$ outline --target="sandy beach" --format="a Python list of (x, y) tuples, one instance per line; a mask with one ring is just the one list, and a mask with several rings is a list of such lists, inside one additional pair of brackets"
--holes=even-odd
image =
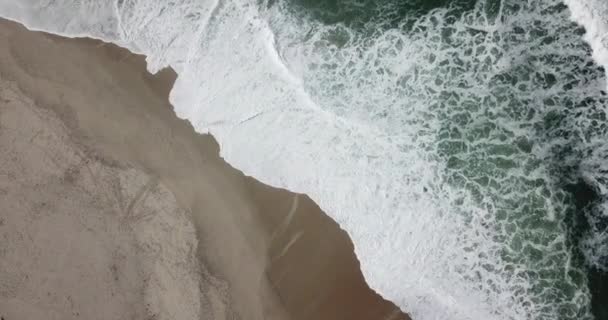
[(176, 74), (167, 69), (154, 76), (146, 72), (145, 59), (116, 46), (89, 39), (67, 39), (28, 30), (14, 22), (0, 21), (0, 189), (0, 314), (5, 320), (26, 319), (203, 319), (396, 320), (409, 319), (393, 304), (376, 295), (365, 283), (348, 236), (309, 197), (266, 186), (234, 169), (219, 157), (219, 147), (211, 136), (196, 134), (189, 123), (176, 117), (167, 99)]

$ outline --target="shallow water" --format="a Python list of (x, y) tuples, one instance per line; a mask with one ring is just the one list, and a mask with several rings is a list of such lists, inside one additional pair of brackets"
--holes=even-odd
[(222, 155), (232, 164), (264, 182), (307, 193), (352, 236), (368, 284), (412, 314), (415, 319), (581, 319), (605, 319), (606, 273), (608, 268), (606, 192), (606, 100), (604, 72), (591, 58), (591, 50), (582, 37), (584, 30), (571, 21), (567, 5), (555, 0), (449, 1), (327, 1), (285, 0), (241, 2), (185, 1), (174, 4), (128, 1), (82, 2), (79, 6), (31, 1), (20, 8), (0, 0), (0, 13), (35, 27), (70, 35), (88, 35), (113, 41), (147, 54), (151, 71), (171, 64), (180, 75), (170, 98), (179, 116), (189, 119), (198, 131), (214, 133), (222, 146)]

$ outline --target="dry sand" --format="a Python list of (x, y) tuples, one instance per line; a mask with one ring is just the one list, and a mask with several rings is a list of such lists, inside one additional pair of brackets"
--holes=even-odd
[(226, 164), (218, 155), (218, 147), (212, 137), (196, 134), (187, 122), (176, 118), (166, 98), (176, 75), (170, 69), (153, 76), (146, 73), (144, 58), (112, 45), (88, 39), (67, 39), (30, 31), (15, 23), (0, 21), (0, 227), (0, 315), (5, 319), (278, 319), (319, 320), (408, 319), (393, 304), (382, 299), (366, 286), (348, 236), (307, 197), (265, 186)]

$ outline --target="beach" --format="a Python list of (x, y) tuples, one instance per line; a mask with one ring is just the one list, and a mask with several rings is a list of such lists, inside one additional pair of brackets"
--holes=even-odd
[(145, 58), (117, 46), (90, 39), (69, 39), (27, 30), (16, 22), (0, 21), (0, 183), (0, 315), (5, 319), (326, 319), (409, 319), (395, 305), (381, 298), (366, 285), (348, 235), (307, 196), (264, 185), (227, 164), (219, 155), (219, 147), (212, 136), (197, 134), (189, 123), (176, 117), (167, 99), (176, 76), (169, 68), (151, 76), (146, 70)]

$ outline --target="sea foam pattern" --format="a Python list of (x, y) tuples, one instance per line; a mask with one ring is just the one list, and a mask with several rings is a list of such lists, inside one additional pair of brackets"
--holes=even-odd
[[(28, 27), (69, 36), (89, 36), (116, 43), (145, 54), (152, 72), (170, 65), (180, 74), (170, 97), (178, 116), (189, 120), (198, 132), (211, 132), (220, 142), (222, 156), (231, 164), (266, 183), (308, 194), (351, 235), (366, 279), (373, 288), (408, 311), (416, 319), (591, 319), (586, 281), (581, 265), (574, 264), (565, 220), (577, 208), (564, 186), (574, 184), (581, 177), (602, 191), (606, 182), (601, 160), (605, 155), (605, 100), (600, 93), (605, 84), (568, 12), (560, 1), (503, 1), (496, 9), (481, 5), (456, 15), (448, 8), (433, 10), (422, 15), (387, 24), (383, 14), (391, 11), (390, 4), (375, 6), (378, 17), (358, 24), (342, 22), (327, 24), (293, 1), (188, 1), (170, 2), (144, 0), (70, 1), (0, 0), (0, 15), (25, 23)], [(602, 224), (598, 223), (581, 244), (590, 262), (602, 266), (607, 249), (601, 247)], [(594, 45), (596, 60), (602, 64), (602, 24), (585, 39)], [(590, 17), (584, 13), (597, 7), (590, 1), (574, 10), (574, 17)], [(585, 209), (590, 219), (602, 220), (601, 200), (594, 210)]]

